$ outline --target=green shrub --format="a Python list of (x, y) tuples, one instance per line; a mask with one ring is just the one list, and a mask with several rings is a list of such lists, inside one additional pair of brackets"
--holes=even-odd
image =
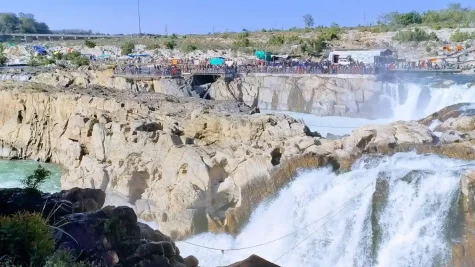
[(401, 42), (410, 42), (414, 41), (416, 42), (427, 41), (432, 40), (437, 41), (439, 40), (437, 36), (434, 32), (431, 32), (430, 34), (425, 31), (418, 28), (414, 29), (415, 30), (400, 31), (392, 38), (395, 40)]
[(48, 179), (51, 174), (50, 170), (44, 169), (40, 164), (35, 171), (34, 170), (33, 174), (29, 175), (23, 179), (21, 181), (25, 188), (32, 189), (38, 189), (39, 185), (41, 184)]
[(338, 26), (337, 24), (333, 24), (330, 28), (322, 28), (320, 29), (321, 33), (320, 32), (319, 38), (323, 40), (324, 41), (330, 41), (336, 39), (338, 39), (340, 34), (343, 33), (343, 29)]
[(301, 44), (300, 48), (303, 54), (304, 53), (321, 54), (323, 51), (327, 46), (327, 44), (325, 40), (322, 40), (324, 39), (320, 37), (314, 40), (314, 39), (307, 40)]
[(184, 43), (182, 47), (182, 51), (186, 52), (186, 53), (194, 51), (197, 49), (196, 45), (189, 43)]
[(147, 45), (147, 49), (151, 50), (160, 49), (161, 47), (162, 46), (158, 43), (155, 43)]
[(74, 60), (76, 58), (81, 57), (81, 53), (78, 51), (73, 51), (71, 52), (66, 54), (65, 59), (68, 60)]
[(52, 254), (55, 246), (53, 238), (53, 234), (51, 229), (41, 214), (33, 213), (19, 213), (9, 216), (0, 216), (0, 255), (12, 260), (14, 265), (27, 266), (43, 266), (46, 258)]
[(89, 48), (94, 48), (96, 47), (96, 43), (90, 40), (85, 40), (85, 45)]
[(56, 61), (52, 58), (48, 58), (45, 56), (35, 56), (30, 59), (29, 64), (31, 66), (43, 66), (56, 63), (54, 62)]
[(284, 44), (286, 41), (285, 37), (282, 35), (273, 35), (269, 38), (268, 43), (270, 45), (275, 45), (279, 46)]
[(172, 39), (165, 42), (165, 47), (168, 49), (174, 49), (177, 45), (174, 39)]
[(243, 39), (248, 38), (250, 34), (249, 33), (248, 31), (244, 30), (243, 31), (243, 32), (238, 35), (239, 40), (240, 39)]
[(2, 44), (0, 44), (0, 66), (1, 66), (5, 65), (7, 61), (7, 57), (4, 54), (4, 48)]
[(233, 42), (233, 48), (237, 49), (238, 48), (242, 48), (249, 47), (251, 44), (248, 38), (242, 38), (244, 39), (239, 39)]
[(89, 58), (83, 57), (85, 56), (79, 56), (81, 57), (77, 57), (71, 60), (71, 62), (73, 65), (80, 66), (89, 65), (90, 63), (90, 62)]
[(52, 56), (53, 59), (56, 60), (62, 60), (64, 58), (64, 54), (60, 52), (56, 52), (58, 53), (53, 53)]
[(459, 31), (461, 30), (457, 30), (450, 36), (450, 40), (454, 42), (462, 42), (471, 39), (475, 39), (475, 33), (461, 32)]
[(52, 255), (53, 256), (48, 257), (44, 266), (45, 267), (89, 267), (93, 266), (89, 263), (83, 262), (76, 262), (75, 260), (69, 251), (59, 250)]
[(135, 44), (133, 42), (127, 41), (129, 42), (124, 43), (121, 48), (121, 54), (123, 55), (127, 55), (132, 53), (134, 48), (135, 48)]

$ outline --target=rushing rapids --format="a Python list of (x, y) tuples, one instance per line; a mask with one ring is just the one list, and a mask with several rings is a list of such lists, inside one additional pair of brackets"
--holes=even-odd
[(385, 98), (389, 99), (390, 107), (392, 110), (392, 120), (412, 120), (419, 119), (450, 105), (461, 103), (471, 103), (475, 102), (475, 87), (471, 84), (453, 84), (449, 85), (444, 88), (436, 87), (433, 85), (425, 85), (413, 83), (405, 83), (401, 84), (389, 83), (385, 83), (383, 86), (383, 92), (381, 98)]
[[(236, 238), (226, 235), (203, 234), (186, 241), (194, 244), (223, 249), (237, 249), (263, 243), (274, 240), (293, 232), (297, 232), (272, 243), (251, 249), (221, 252), (195, 246), (182, 242), (178, 244), (181, 250), (186, 254), (192, 254), (198, 257), (205, 267), (228, 264), (254, 253), (283, 266), (379, 266), (383, 267), (398, 266), (443, 266), (451, 261), (451, 236), (454, 229), (453, 220), (456, 216), (460, 177), (464, 170), (475, 168), (475, 163), (442, 158), (437, 156), (422, 156), (411, 153), (400, 153), (390, 157), (365, 157), (356, 162), (350, 172), (338, 175), (325, 168), (303, 172), (287, 187), (280, 191), (275, 198), (261, 204), (254, 212), (248, 225)], [(306, 225), (310, 226), (300, 231)]]

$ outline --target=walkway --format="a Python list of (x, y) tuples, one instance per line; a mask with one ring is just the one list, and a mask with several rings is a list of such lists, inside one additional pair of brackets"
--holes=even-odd
[(245, 66), (231, 67), (215, 67), (205, 68), (197, 66), (182, 66), (174, 73), (170, 68), (162, 67), (157, 68), (151, 67), (126, 67), (116, 69), (114, 76), (139, 79), (142, 78), (147, 79), (173, 77), (180, 77), (186, 75), (216, 75), (230, 77), (239, 74), (280, 74), (299, 75), (303, 74), (310, 75), (339, 75), (343, 74), (360, 75), (374, 75), (386, 73), (433, 73), (460, 73), (462, 70), (454, 69), (379, 69), (375, 70), (372, 68), (349, 68), (344, 66), (324, 69), (318, 68), (283, 68), (267, 66), (268, 67), (249, 67)]

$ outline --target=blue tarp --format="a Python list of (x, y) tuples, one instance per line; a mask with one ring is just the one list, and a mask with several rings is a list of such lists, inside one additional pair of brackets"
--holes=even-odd
[(217, 57), (215, 58), (211, 58), (210, 61), (210, 65), (223, 65), (225, 62), (225, 58), (221, 57)]
[(146, 54), (129, 54), (128, 56), (132, 58), (139, 57), (147, 57), (150, 55)]
[(33, 48), (35, 51), (36, 52), (40, 55), (46, 55), (47, 53), (46, 49), (43, 47), (38, 45), (34, 45), (36, 46), (33, 46)]

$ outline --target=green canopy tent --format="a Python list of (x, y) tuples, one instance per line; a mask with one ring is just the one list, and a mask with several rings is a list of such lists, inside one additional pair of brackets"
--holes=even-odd
[(255, 52), (255, 55), (258, 59), (267, 61), (271, 61), (272, 59), (272, 54), (270, 52), (266, 52), (262, 50), (259, 50)]

